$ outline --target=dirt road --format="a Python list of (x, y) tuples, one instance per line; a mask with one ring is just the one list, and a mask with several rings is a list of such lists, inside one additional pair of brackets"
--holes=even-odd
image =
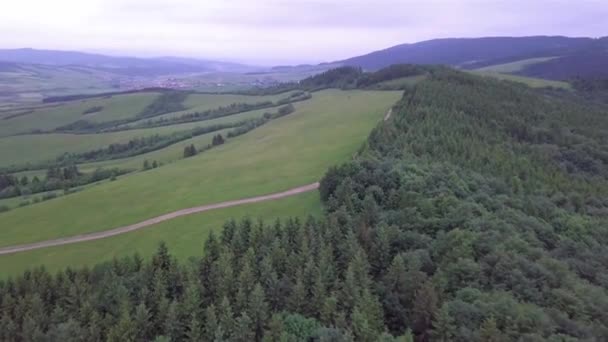
[(392, 111), (394, 109), (390, 108), (385, 115), (384, 120), (385, 121), (386, 121), (391, 117)]
[(319, 182), (314, 183), (294, 188), (283, 192), (236, 200), (217, 203), (179, 210), (130, 225), (116, 228), (110, 230), (79, 235), (27, 244), (4, 247), (0, 248), (0, 255), (9, 254), (38, 249), (101, 239), (137, 230), (165, 221), (178, 217), (211, 210), (236, 206), (244, 204), (255, 203), (279, 199), (314, 190), (319, 187)]

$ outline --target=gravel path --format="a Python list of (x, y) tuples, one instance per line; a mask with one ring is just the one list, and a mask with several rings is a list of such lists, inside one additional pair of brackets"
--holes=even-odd
[(392, 112), (392, 108), (390, 108), (385, 115), (384, 120), (385, 121), (387, 121), (391, 116)]
[(120, 227), (105, 231), (85, 234), (27, 244), (4, 247), (0, 248), (0, 255), (10, 254), (43, 248), (70, 244), (101, 239), (134, 231), (162, 222), (186, 215), (218, 209), (236, 206), (244, 204), (255, 203), (279, 199), (315, 190), (319, 187), (319, 182), (310, 184), (294, 188), (283, 192), (230, 201), (229, 201), (183, 209), (169, 213), (127, 226)]

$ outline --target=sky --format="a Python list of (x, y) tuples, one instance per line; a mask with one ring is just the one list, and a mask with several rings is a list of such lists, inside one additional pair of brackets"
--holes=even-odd
[(608, 0), (328, 0), (16, 0), (4, 2), (0, 14), (0, 48), (19, 48), (24, 47), (97, 52), (115, 55), (152, 56), (180, 56), (245, 62), (263, 65), (310, 63), (339, 60), (404, 43), (409, 43), (436, 38), (458, 37), (556, 35), (598, 37), (608, 35)]

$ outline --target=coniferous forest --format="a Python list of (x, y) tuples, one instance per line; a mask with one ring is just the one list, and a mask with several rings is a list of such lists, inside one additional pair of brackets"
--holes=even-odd
[(54, 275), (40, 268), (0, 283), (0, 341), (571, 341), (608, 341), (608, 110), (600, 102), (579, 101), (552, 91), (539, 92), (523, 86), (439, 68), (431, 70), (424, 81), (406, 89), (390, 118), (377, 126), (351, 162), (331, 168), (321, 182), (320, 195), (325, 207), (324, 217), (267, 222), (253, 220), (231, 221), (201, 244), (203, 256), (179, 263), (162, 243), (151, 260), (135, 256), (82, 269), (67, 269)]

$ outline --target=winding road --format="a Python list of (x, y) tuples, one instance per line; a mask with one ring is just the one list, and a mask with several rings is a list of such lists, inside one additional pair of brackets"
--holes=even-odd
[(107, 238), (137, 230), (162, 222), (179, 217), (207, 211), (247, 204), (275, 200), (315, 190), (319, 188), (319, 182), (310, 184), (290, 189), (282, 192), (248, 198), (205, 205), (179, 210), (130, 225), (116, 228), (109, 230), (44, 241), (27, 244), (9, 246), (0, 248), (0, 255), (10, 254), (49, 247), (58, 246)]

